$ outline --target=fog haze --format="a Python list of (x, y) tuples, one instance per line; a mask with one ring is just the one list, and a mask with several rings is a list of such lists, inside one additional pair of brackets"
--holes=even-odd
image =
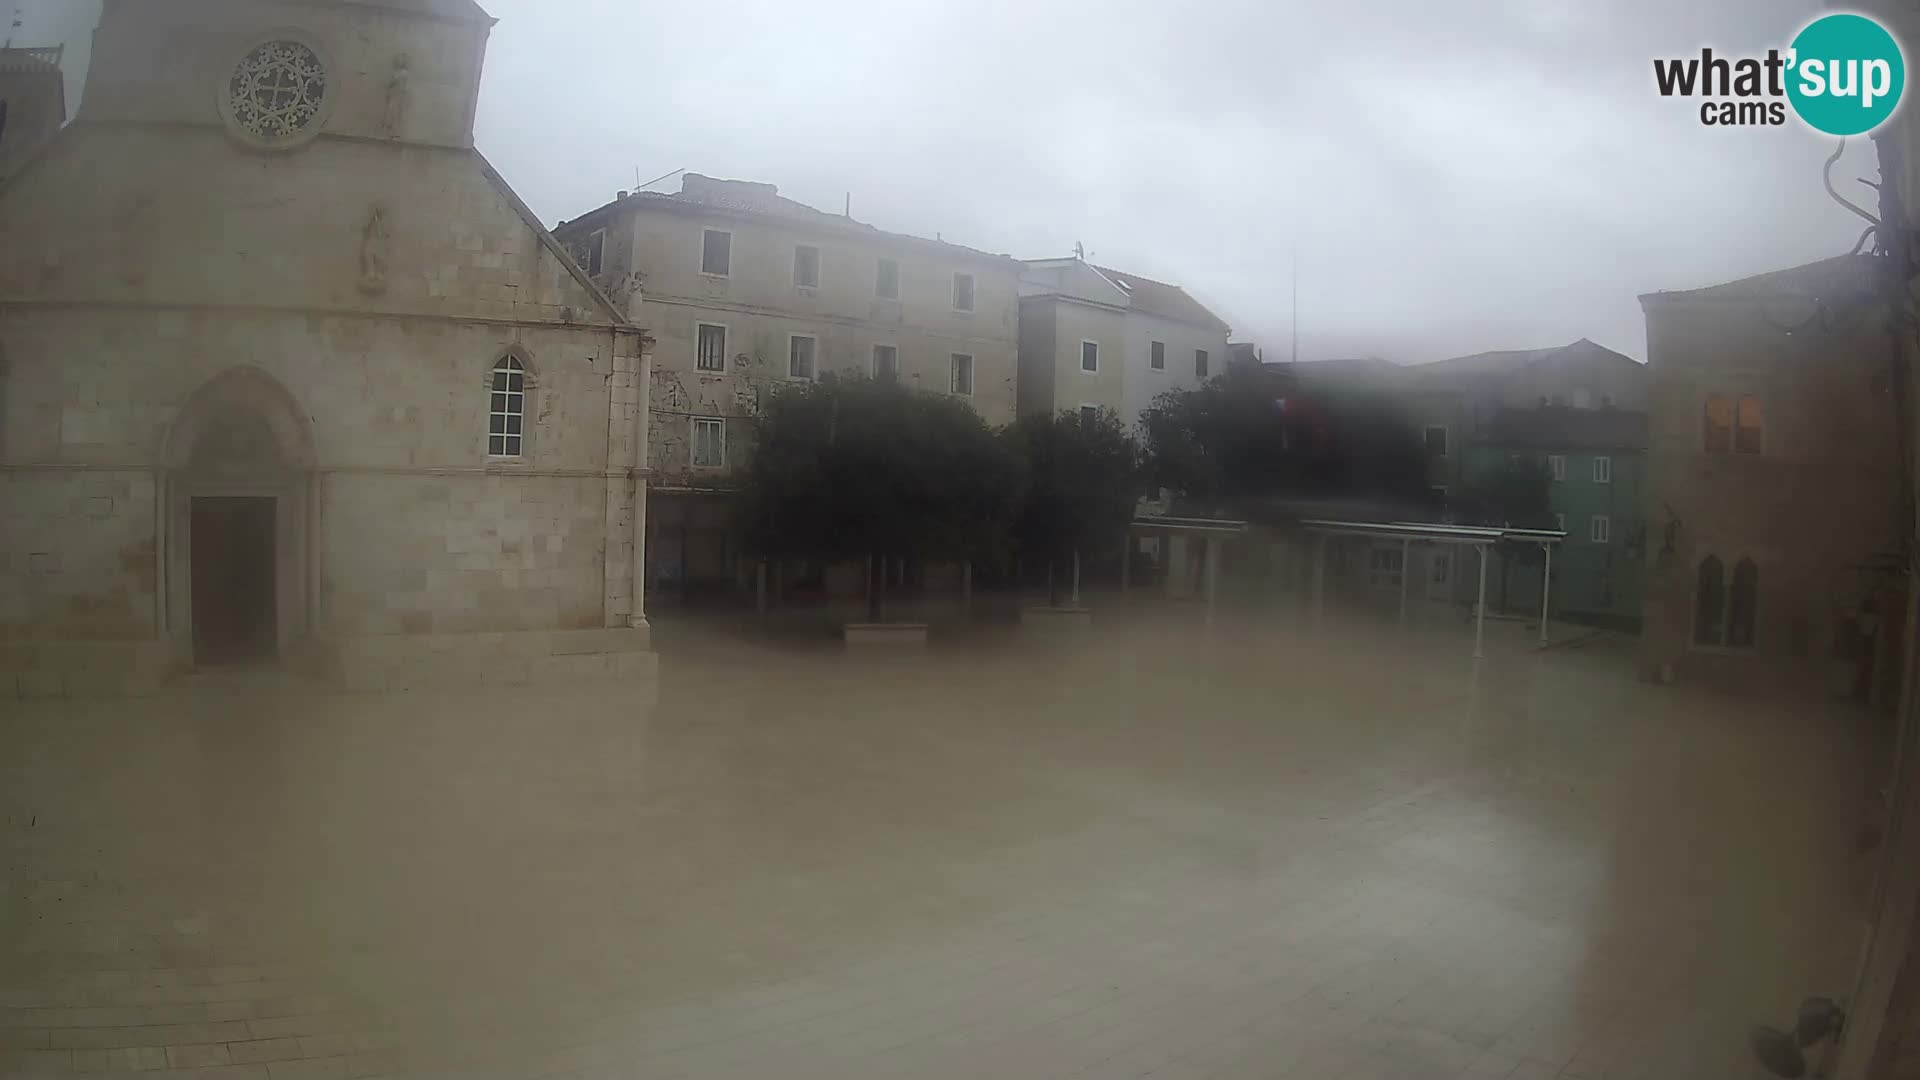
[[(1703, 128), (1695, 105), (1653, 92), (1652, 57), (1783, 44), (1817, 6), (1800, 0), (1406, 2), (1342, 5), (1231, 0), (1181, 5), (1125, 0), (1105, 4), (834, 1), (799, 6), (760, 0), (711, 5), (632, 4), (629, 0), (483, 0), (495, 16), (476, 142), (550, 226), (671, 169), (774, 182), (786, 195), (889, 228), (1027, 258), (1066, 255), (1077, 241), (1100, 262), (1183, 284), (1275, 359), (1289, 350), (1292, 267), (1298, 263), (1302, 358), (1370, 354), (1414, 362), (1485, 349), (1538, 347), (1585, 337), (1644, 358), (1639, 293), (1693, 287), (1837, 254), (1852, 245), (1855, 221), (1821, 191), (1820, 167), (1833, 142), (1804, 128)], [(97, 0), (26, 0), (18, 44), (68, 43), (75, 102)], [(1835, 172), (1843, 191), (1870, 196), (1853, 178), (1875, 174), (1869, 146), (1854, 144)]]

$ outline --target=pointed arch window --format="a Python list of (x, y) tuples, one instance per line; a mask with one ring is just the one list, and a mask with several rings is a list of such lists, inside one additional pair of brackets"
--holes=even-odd
[(1749, 558), (1743, 558), (1734, 566), (1728, 597), (1728, 607), (1726, 644), (1731, 647), (1750, 648), (1754, 645), (1759, 577), (1758, 566)]
[(518, 458), (523, 454), (525, 436), (526, 396), (528, 384), (525, 366), (517, 356), (509, 353), (499, 359), (491, 372), (488, 438), (488, 453), (489, 457)]
[(1726, 600), (1724, 582), (1724, 564), (1715, 556), (1709, 556), (1698, 566), (1695, 602), (1694, 637), (1696, 644), (1717, 645), (1722, 643), (1724, 636)]
[(1696, 645), (1750, 650), (1756, 643), (1760, 573), (1756, 562), (1751, 557), (1742, 557), (1729, 569), (1718, 556), (1709, 556), (1700, 563), (1697, 573), (1694, 621), (1694, 641)]

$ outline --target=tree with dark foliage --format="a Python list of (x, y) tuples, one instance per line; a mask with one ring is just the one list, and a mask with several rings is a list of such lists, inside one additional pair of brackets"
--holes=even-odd
[(1201, 504), (1243, 512), (1250, 504), (1274, 498), (1347, 496), (1399, 503), (1420, 503), (1427, 498), (1427, 461), (1419, 430), (1383, 395), (1362, 390), (1301, 389), (1287, 372), (1268, 367), (1238, 366), (1196, 388), (1163, 392), (1141, 416), (1151, 482)]
[[(1503, 462), (1472, 480), (1455, 504), (1464, 524), (1548, 530), (1554, 527), (1550, 501), (1551, 473), (1549, 465), (1537, 456), (1510, 454)], [(1500, 572), (1496, 605), (1502, 611), (1507, 610), (1510, 572), (1515, 565), (1529, 567), (1544, 564), (1544, 554), (1537, 543), (1502, 543), (1498, 547)]]
[[(965, 402), (950, 396), (918, 392), (893, 381), (826, 373), (816, 382), (792, 385), (774, 396), (759, 421), (756, 446), (744, 478), (749, 541), (765, 557), (886, 563), (889, 558), (971, 559), (992, 554), (1004, 543), (1019, 471), (1006, 446)], [(880, 588), (869, 588), (871, 618), (879, 618)]]
[[(1070, 410), (1053, 416), (1040, 414), (1025, 416), (1005, 430), (1010, 452), (1024, 463), (1025, 483), (1013, 515), (1012, 541), (1024, 557), (1055, 566), (1079, 552), (1120, 547), (1141, 491), (1140, 450), (1111, 410), (1103, 409), (1092, 415)], [(1059, 603), (1057, 587), (1049, 601)]]

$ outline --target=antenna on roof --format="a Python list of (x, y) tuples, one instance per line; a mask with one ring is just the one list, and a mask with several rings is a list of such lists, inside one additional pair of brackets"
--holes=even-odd
[[(643, 190), (671, 177), (686, 172), (686, 168), (681, 168), (669, 172), (644, 183), (636, 183), (636, 190)], [(636, 165), (636, 180), (638, 177), (639, 171)]]
[(1084, 245), (1081, 241), (1076, 241), (1074, 247), (1074, 254), (1077, 260), (1084, 261), (1085, 257)]
[(16, 5), (14, 16), (11, 22), (8, 34), (3, 47), (8, 48), (12, 47), (15, 35), (23, 26), (22, 6)]
[(850, 192), (846, 192), (843, 216), (850, 219), (851, 217), (851, 197)]
[(1291, 362), (1297, 364), (1298, 360), (1298, 264), (1297, 250), (1293, 253), (1292, 266), (1292, 305), (1291, 328), (1292, 339)]

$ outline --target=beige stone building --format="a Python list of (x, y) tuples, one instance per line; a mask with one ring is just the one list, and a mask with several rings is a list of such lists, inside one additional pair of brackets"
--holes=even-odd
[(738, 538), (731, 492), (752, 445), (752, 421), (779, 387), (835, 370), (896, 378), (925, 391), (963, 396), (990, 425), (1014, 418), (1018, 262), (955, 244), (896, 234), (783, 197), (773, 185), (686, 174), (677, 193), (633, 192), (554, 229), (582, 265), (657, 339), (651, 387), (650, 575), (669, 589), (743, 586), (752, 571)]
[(1895, 638), (1904, 608), (1903, 497), (1892, 357), (1874, 295), (1873, 257), (1845, 256), (1726, 284), (1644, 296), (1652, 378), (1649, 408), (1649, 566), (1642, 658), (1649, 673), (1749, 687), (1787, 679), (1846, 695), (1882, 697), (1897, 692)]
[(36, 149), (56, 132), (67, 118), (64, 76), (61, 67), (62, 47), (46, 48), (0, 48), (0, 180), (4, 180)]
[(491, 19), (470, 0), (108, 0), (97, 32), (82, 109), (0, 187), (0, 192), (0, 686), (28, 696), (142, 690), (169, 672), (226, 661), (303, 661), (363, 688), (653, 670), (634, 567), (636, 490), (644, 492), (643, 333), (588, 280), (472, 145), (473, 117)]
[(1020, 406), (1022, 413), (1056, 413), (1064, 410), (1106, 408), (1118, 414), (1124, 424), (1132, 425), (1157, 396), (1169, 390), (1194, 388), (1223, 371), (1229, 359), (1229, 325), (1180, 287), (1093, 264), (1077, 257), (1025, 261), (1020, 289)]

